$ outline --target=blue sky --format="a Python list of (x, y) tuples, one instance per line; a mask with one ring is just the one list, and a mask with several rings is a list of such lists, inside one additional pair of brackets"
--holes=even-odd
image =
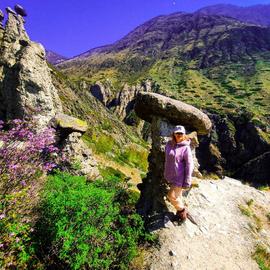
[(84, 52), (92, 48), (112, 43), (119, 39), (139, 25), (156, 16), (163, 14), (168, 14), (179, 11), (191, 12), (205, 6), (220, 3), (229, 3), (242, 6), (248, 6), (258, 4), (270, 4), (270, 0), (228, 0), (225, 2), (213, 0), (115, 0), (67, 0), (63, 1), (57, 0), (20, 0), (16, 1), (0, 0), (0, 9), (4, 10), (8, 6), (14, 7), (16, 3), (20, 4), (25, 7), (29, 15), (26, 19), (26, 28), (31, 39), (42, 43), (46, 48), (68, 57), (74, 56)]

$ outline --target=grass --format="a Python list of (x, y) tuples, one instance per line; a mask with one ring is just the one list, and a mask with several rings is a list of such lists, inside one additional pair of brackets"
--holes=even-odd
[(256, 260), (256, 261), (258, 265), (261, 270), (270, 270), (270, 256), (269, 251), (267, 251), (266, 247), (262, 246), (263, 245), (258, 245), (256, 248), (256, 249), (252, 256), (253, 259)]
[(238, 206), (242, 214), (247, 216), (250, 217), (252, 216), (252, 212), (250, 208), (249, 210), (249, 207), (244, 205), (240, 205)]

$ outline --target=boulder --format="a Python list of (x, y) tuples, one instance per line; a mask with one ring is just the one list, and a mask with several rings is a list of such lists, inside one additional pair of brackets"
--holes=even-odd
[(86, 122), (77, 118), (61, 113), (59, 114), (57, 114), (54, 119), (57, 127), (58, 128), (62, 130), (64, 130), (70, 133), (74, 132), (85, 133), (88, 128), (88, 126)]
[(135, 111), (139, 117), (151, 123), (153, 116), (158, 116), (167, 120), (174, 124), (178, 124), (180, 123), (190, 130), (196, 130), (199, 135), (205, 135), (209, 133), (212, 125), (210, 120), (207, 115), (202, 112), (198, 109), (192, 106), (185, 103), (159, 94), (153, 93), (140, 92), (137, 96), (135, 106)]

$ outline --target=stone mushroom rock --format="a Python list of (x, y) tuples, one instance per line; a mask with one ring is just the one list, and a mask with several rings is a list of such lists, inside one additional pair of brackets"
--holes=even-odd
[(139, 92), (137, 96), (134, 109), (139, 117), (151, 123), (151, 134), (152, 144), (151, 151), (148, 158), (149, 164), (149, 170), (147, 175), (141, 184), (137, 185), (141, 192), (140, 199), (137, 206), (139, 211), (143, 216), (148, 217), (155, 213), (163, 213), (169, 210), (164, 197), (166, 196), (168, 187), (164, 175), (165, 149), (165, 145), (170, 139), (175, 125), (183, 125), (186, 127), (187, 135), (191, 142), (191, 147), (195, 168), (192, 175), (199, 178), (201, 175), (198, 169), (199, 165), (195, 152), (195, 148), (199, 145), (197, 134), (202, 135), (208, 134), (211, 130), (212, 125), (208, 116), (196, 108), (180, 101), (154, 93)]
[(56, 126), (63, 130), (70, 131), (69, 133), (75, 132), (84, 133), (88, 128), (88, 126), (86, 122), (77, 118), (61, 113), (60, 113), (55, 116), (55, 122)]
[(188, 129), (197, 131), (199, 135), (205, 135), (209, 133), (211, 129), (212, 125), (210, 120), (207, 115), (202, 112), (198, 109), (192, 106), (180, 101), (158, 94), (154, 93), (140, 92), (137, 96), (135, 106), (135, 111), (139, 117), (151, 123), (153, 116), (157, 116), (165, 118), (170, 122), (176, 124), (180, 123)]
[(12, 9), (9, 7), (7, 7), (6, 10), (7, 13), (10, 13), (16, 15), (16, 12)]
[(58, 136), (58, 144), (60, 147), (61, 153), (68, 157), (67, 163), (71, 169), (75, 163), (79, 165), (77, 174), (86, 176), (89, 180), (94, 180), (101, 176), (100, 175), (97, 165), (97, 162), (93, 156), (91, 149), (85, 145), (81, 138), (83, 133), (89, 128), (86, 122), (77, 118), (61, 113), (57, 113), (52, 122), (52, 126), (56, 128)]
[(21, 17), (26, 17), (27, 15), (27, 13), (23, 7), (17, 4), (16, 4), (14, 8), (17, 14), (23, 16)]

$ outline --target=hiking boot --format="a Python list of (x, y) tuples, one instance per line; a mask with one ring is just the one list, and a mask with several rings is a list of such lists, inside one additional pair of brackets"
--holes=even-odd
[(188, 213), (186, 209), (186, 208), (181, 209), (183, 210), (179, 210), (176, 212), (177, 218), (178, 216), (181, 221), (185, 221), (187, 219), (187, 215)]

